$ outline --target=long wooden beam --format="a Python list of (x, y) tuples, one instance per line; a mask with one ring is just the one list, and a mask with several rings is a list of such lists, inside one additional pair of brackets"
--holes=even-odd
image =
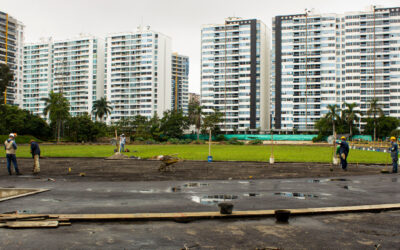
[[(60, 220), (81, 221), (112, 220), (168, 220), (191, 219), (195, 220), (198, 219), (211, 219), (228, 218), (251, 217), (270, 217), (275, 215), (275, 210), (253, 210), (249, 211), (235, 211), (231, 214), (221, 214), (218, 212), (193, 212), (171, 213), (148, 213), (106, 214), (0, 214), (0, 220), (5, 219), (8, 217), (12, 217), (16, 220), (34, 216), (48, 216), (52, 218), (59, 218)], [(322, 214), (343, 213), (366, 212), (376, 212), (388, 210), (400, 210), (400, 203), (393, 204), (385, 204), (369, 205), (351, 206), (331, 207), (311, 208), (289, 209), (285, 209), (290, 211), (292, 215), (307, 215)]]

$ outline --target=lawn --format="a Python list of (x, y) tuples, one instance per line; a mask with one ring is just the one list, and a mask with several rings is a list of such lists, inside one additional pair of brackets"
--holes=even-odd
[[(133, 155), (143, 158), (148, 158), (156, 155), (171, 154), (177, 153), (178, 157), (189, 160), (207, 160), (208, 152), (208, 145), (127, 145), (126, 148), (130, 149), (129, 156)], [(332, 154), (332, 147), (292, 145), (275, 145), (274, 150), (275, 162), (331, 162)], [(212, 145), (212, 156), (215, 161), (268, 161), (271, 153), (271, 146), (263, 145)], [(107, 157), (112, 155), (115, 147), (111, 145), (41, 145), (42, 156), (49, 157)], [(356, 150), (351, 150), (348, 159), (350, 163), (390, 163), (390, 154), (384, 153)], [(17, 157), (30, 157), (28, 145), (20, 145), (17, 151)], [(4, 149), (0, 149), (0, 154), (5, 155)]]

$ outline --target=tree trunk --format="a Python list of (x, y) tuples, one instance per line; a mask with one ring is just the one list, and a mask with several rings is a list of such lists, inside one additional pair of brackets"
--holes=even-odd
[(59, 119), (57, 122), (57, 143), (61, 142), (60, 141), (60, 137), (61, 127), (61, 122)]
[(374, 114), (374, 141), (376, 141), (376, 114)]
[(199, 140), (199, 128), (196, 128), (197, 132), (197, 140)]
[(352, 125), (354, 124), (350, 123), (350, 136), (351, 138), (353, 134), (352, 127)]

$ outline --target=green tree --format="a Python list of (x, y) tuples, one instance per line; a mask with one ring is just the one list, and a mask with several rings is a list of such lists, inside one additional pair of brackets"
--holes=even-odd
[(79, 142), (83, 141), (88, 142), (94, 141), (98, 138), (105, 135), (106, 128), (104, 123), (98, 122), (93, 122), (89, 114), (85, 114), (74, 117), (70, 117), (66, 122), (66, 132), (69, 139), (70, 140), (75, 142)]
[(95, 101), (93, 104), (92, 112), (95, 116), (96, 118), (98, 117), (102, 122), (103, 117), (111, 114), (112, 109), (114, 109), (110, 106), (110, 102), (107, 101), (105, 97), (101, 97), (100, 99)]
[(223, 120), (224, 115), (223, 113), (218, 111), (219, 110), (215, 110), (211, 113), (206, 115), (203, 120), (203, 124), (202, 129), (203, 127), (203, 133), (207, 133), (210, 129), (211, 131), (211, 133), (215, 135), (220, 131), (218, 124), (220, 124)]
[(45, 103), (46, 106), (44, 110), (44, 115), (46, 116), (49, 114), (50, 121), (56, 125), (57, 137), (57, 142), (61, 141), (60, 140), (61, 127), (63, 122), (68, 119), (70, 115), (69, 112), (69, 104), (68, 100), (64, 97), (63, 93), (56, 93), (52, 91), (49, 93), (49, 97), (41, 99), (46, 102)]
[(336, 122), (340, 120), (341, 119), (339, 115), (340, 110), (337, 105), (328, 105), (328, 110), (329, 110), (325, 117), (327, 121), (328, 122), (332, 124), (332, 129), (333, 135), (335, 138), (336, 134), (336, 131), (335, 126)]
[(361, 116), (362, 116), (362, 112), (358, 110), (354, 110), (359, 106), (355, 103), (350, 104), (348, 103), (344, 103), (346, 107), (347, 108), (343, 111), (344, 117), (344, 119), (349, 127), (350, 136), (354, 135), (353, 134), (353, 132), (354, 122), (358, 122), (359, 121)]
[(197, 140), (199, 140), (199, 136), (202, 120), (203, 114), (204, 116), (203, 109), (204, 107), (199, 105), (201, 104), (198, 102), (194, 101), (189, 104), (188, 113), (190, 124), (195, 125), (196, 128)]
[(1, 104), (4, 103), (4, 95), (6, 88), (10, 85), (13, 80), (14, 77), (8, 65), (0, 63), (0, 96)]
[(184, 130), (189, 128), (189, 121), (188, 117), (184, 116), (182, 112), (183, 111), (177, 110), (179, 111), (172, 110), (174, 111), (166, 111), (160, 121), (160, 130), (165, 138), (163, 138), (167, 140), (171, 138), (180, 138), (183, 136)]
[(367, 134), (371, 134), (375, 131), (377, 138), (381, 138), (390, 136), (393, 133), (395, 133), (396, 129), (400, 124), (400, 123), (399, 119), (393, 117), (381, 116), (376, 119), (376, 120), (372, 118), (366, 118), (365, 120), (367, 124), (366, 125), (363, 131)]
[(377, 116), (381, 117), (385, 115), (384, 114), (380, 104), (379, 105), (378, 100), (377, 98), (373, 98), (369, 103), (370, 107), (367, 112), (367, 116), (371, 116), (372, 114), (374, 123), (373, 135), (374, 141), (376, 141), (377, 129), (376, 130), (377, 124)]
[(41, 117), (32, 114), (28, 111), (20, 109), (16, 106), (4, 105), (0, 105), (0, 134), (7, 134), (11, 132), (14, 132), (21, 135), (32, 135), (39, 139), (46, 140), (51, 136), (51, 130), (49, 125)]

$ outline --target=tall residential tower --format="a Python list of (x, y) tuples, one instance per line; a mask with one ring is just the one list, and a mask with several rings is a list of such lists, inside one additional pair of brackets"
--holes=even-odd
[(181, 110), (186, 116), (188, 113), (188, 106), (189, 102), (188, 98), (189, 92), (188, 94), (189, 64), (189, 58), (186, 56), (180, 55), (177, 53), (173, 53), (172, 56), (172, 89), (171, 87), (172, 93), (172, 109), (177, 110)]
[(204, 25), (202, 29), (201, 48), (201, 104), (205, 107), (204, 111), (208, 113), (218, 110), (224, 114), (224, 120), (221, 126), (221, 130), (227, 132), (234, 132), (232, 131), (244, 132), (250, 130), (254, 131), (259, 130), (265, 131), (269, 129), (270, 123), (269, 101), (270, 97), (269, 91), (270, 85), (270, 55), (269, 30), (263, 22), (255, 19), (227, 18), (223, 24), (216, 24)]
[(19, 106), (22, 105), (22, 93), (23, 85), (22, 87), (23, 79), (22, 71), (23, 65), (23, 51), (24, 29), (24, 25), (16, 19), (10, 16), (6, 13), (0, 11), (0, 64), (6, 64), (10, 67), (11, 71), (14, 75), (14, 79), (10, 86), (7, 88), (5, 102), (8, 104), (15, 105)]
[(372, 6), (364, 11), (341, 14), (321, 14), (313, 10), (298, 14), (283, 16), (276, 16), (273, 20), (273, 62), (271, 96), (274, 128), (289, 131), (295, 130), (306, 131), (314, 130), (314, 123), (328, 112), (328, 105), (337, 105), (344, 109), (344, 103), (357, 103), (361, 112), (366, 114), (371, 100), (377, 98), (382, 107), (385, 114), (400, 118), (400, 107), (398, 103), (400, 96), (400, 8), (384, 8)]
[(152, 117), (156, 113), (160, 118), (163, 114), (163, 112), (171, 109), (171, 57), (172, 53), (171, 48), (171, 38), (160, 33), (153, 31), (148, 27), (139, 27), (137, 31), (110, 35), (106, 36), (105, 55), (105, 78), (104, 93), (113, 108), (112, 114), (107, 119), (108, 122), (114, 122), (124, 118), (140, 115), (148, 117)]

